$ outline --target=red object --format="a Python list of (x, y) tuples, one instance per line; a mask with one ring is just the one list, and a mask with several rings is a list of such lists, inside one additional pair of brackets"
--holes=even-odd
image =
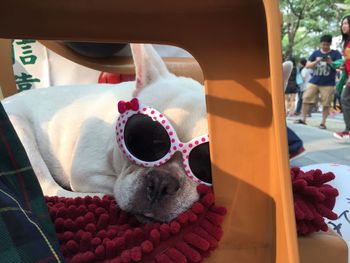
[(141, 224), (131, 215), (119, 209), (114, 199), (110, 195), (102, 198), (88, 196), (83, 198), (45, 197), (51, 217), (54, 223), (60, 244), (61, 250), (68, 262), (187, 262), (199, 262), (217, 247), (218, 243), (222, 236), (221, 224), (226, 213), (225, 208), (215, 206), (212, 190), (208, 186), (200, 185), (197, 189), (200, 195), (200, 200), (194, 203), (192, 207), (168, 223)]
[(137, 98), (134, 98), (127, 102), (126, 102), (122, 100), (121, 99), (118, 103), (118, 109), (119, 113), (123, 114), (126, 110), (130, 110), (137, 111), (139, 108), (139, 102)]
[(135, 80), (135, 75), (119, 74), (115, 73), (101, 72), (100, 77), (99, 75), (98, 83), (104, 83), (117, 84), (123, 82)]
[(292, 184), (294, 199), (294, 204), (297, 227), (297, 231), (299, 235), (307, 235), (321, 230), (323, 231), (327, 231), (328, 227), (323, 217), (325, 217), (331, 220), (335, 220), (339, 217), (332, 210), (335, 204), (336, 198), (339, 194), (337, 189), (326, 183), (334, 179), (335, 175), (331, 172), (325, 173), (318, 169), (305, 172), (296, 167), (291, 169)]
[[(88, 196), (84, 198), (45, 197), (51, 217), (54, 223), (62, 251), (68, 262), (163, 262), (167, 263), (176, 262), (200, 262), (216, 248), (223, 234), (221, 226), (226, 213), (226, 208), (215, 206), (213, 192), (207, 185), (199, 185), (197, 189), (200, 195), (200, 200), (194, 203), (190, 209), (181, 214), (175, 219), (168, 223), (140, 224), (132, 215), (120, 210), (112, 196), (105, 196), (101, 198)], [(328, 227), (324, 220), (324, 216), (331, 220), (337, 219), (337, 215), (332, 211), (339, 191), (326, 183), (336, 178), (333, 173), (323, 173), (319, 170), (313, 170), (306, 172), (301, 171), (300, 168), (294, 167), (291, 171), (291, 175), (294, 198), (295, 215), (298, 235), (307, 235), (320, 230), (326, 231)]]

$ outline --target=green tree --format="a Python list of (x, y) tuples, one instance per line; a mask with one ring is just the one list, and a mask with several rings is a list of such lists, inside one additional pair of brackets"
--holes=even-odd
[(319, 42), (319, 37), (323, 34), (329, 33), (335, 36), (339, 35), (339, 26), (341, 18), (346, 14), (350, 14), (350, 10), (345, 10), (338, 4), (350, 4), (350, 0), (280, 0), (280, 8), (283, 14), (282, 38), (283, 56), (286, 58), (293, 56), (297, 58), (301, 56), (308, 56), (310, 52), (318, 46)]

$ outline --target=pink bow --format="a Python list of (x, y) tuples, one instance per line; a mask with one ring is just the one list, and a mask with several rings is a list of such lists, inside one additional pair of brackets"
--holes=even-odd
[(124, 113), (125, 111), (130, 110), (137, 111), (139, 108), (139, 102), (137, 98), (133, 98), (130, 102), (126, 102), (122, 100), (121, 99), (118, 103), (118, 110), (120, 114)]

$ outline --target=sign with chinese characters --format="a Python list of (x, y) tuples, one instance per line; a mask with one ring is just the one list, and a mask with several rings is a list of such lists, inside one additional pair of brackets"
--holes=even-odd
[(16, 84), (19, 91), (61, 85), (68, 85), (91, 84), (97, 83), (100, 72), (77, 64), (58, 55), (47, 48), (35, 40), (12, 40), (12, 47), (13, 52), (12, 56), (12, 60)]
[(17, 85), (17, 89), (20, 91), (48, 86), (47, 78), (44, 71), (45, 65), (44, 66), (45, 58), (45, 51), (44, 47), (40, 47), (35, 40), (12, 40), (13, 54), (13, 58), (12, 60), (14, 69), (15, 79)]
[[(327, 183), (338, 189), (339, 195), (336, 200), (335, 206), (333, 210), (338, 215), (338, 219), (332, 221), (327, 219), (325, 221), (328, 225), (328, 227), (340, 235), (346, 242), (349, 248), (350, 246), (350, 166), (328, 163), (324, 163), (320, 164), (317, 164), (305, 166), (300, 168), (305, 172), (315, 169), (320, 169), (323, 173), (327, 172), (331, 172), (335, 174), (335, 179)], [(349, 257), (349, 263), (350, 261), (350, 255)]]

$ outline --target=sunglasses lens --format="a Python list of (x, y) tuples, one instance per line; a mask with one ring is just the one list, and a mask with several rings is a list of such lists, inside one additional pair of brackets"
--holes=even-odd
[(206, 183), (211, 184), (212, 184), (211, 169), (211, 164), (209, 150), (209, 143), (207, 142), (202, 144), (201, 144), (192, 149), (189, 156), (189, 164), (192, 172), (197, 178)]
[(125, 126), (124, 132), (124, 136), (125, 144), (129, 152), (135, 157), (140, 160), (145, 161), (151, 162), (159, 160), (167, 154), (170, 148), (171, 144), (168, 134), (161, 124), (156, 121), (153, 121), (152, 118), (142, 114), (136, 114), (129, 118)]

